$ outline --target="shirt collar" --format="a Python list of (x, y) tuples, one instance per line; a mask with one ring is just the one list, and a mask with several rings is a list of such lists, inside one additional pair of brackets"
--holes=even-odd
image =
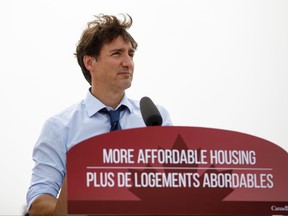
[[(94, 96), (92, 94), (90, 91), (89, 89), (84, 100), (84, 103), (86, 106), (89, 118), (90, 117), (91, 117), (95, 114), (100, 110), (105, 107), (107, 107), (101, 101)], [(125, 94), (120, 103), (118, 107), (117, 108), (122, 105), (125, 105), (128, 109), (130, 113), (132, 110), (132, 105)]]

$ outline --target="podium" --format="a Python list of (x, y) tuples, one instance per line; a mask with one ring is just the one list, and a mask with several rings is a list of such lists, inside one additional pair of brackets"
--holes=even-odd
[(195, 127), (156, 126), (150, 127), (117, 131), (89, 138), (71, 148), (67, 154), (67, 172), (55, 211), (55, 215), (223, 215), (236, 216), (245, 215), (258, 216), (279, 215), (288, 215), (288, 153), (277, 145), (261, 138), (238, 132), (218, 129)]

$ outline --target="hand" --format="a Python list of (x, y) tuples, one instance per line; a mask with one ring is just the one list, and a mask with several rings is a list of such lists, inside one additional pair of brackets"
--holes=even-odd
[(47, 194), (43, 194), (45, 195), (41, 195), (34, 200), (29, 210), (29, 215), (32, 216), (52, 216), (54, 212), (56, 206), (57, 200), (57, 198), (53, 197), (54, 196)]

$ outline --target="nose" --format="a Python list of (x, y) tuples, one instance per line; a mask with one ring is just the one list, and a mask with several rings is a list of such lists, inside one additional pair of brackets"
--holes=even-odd
[(122, 64), (122, 66), (129, 67), (133, 67), (134, 65), (133, 57), (132, 57), (127, 54), (128, 55), (123, 55)]

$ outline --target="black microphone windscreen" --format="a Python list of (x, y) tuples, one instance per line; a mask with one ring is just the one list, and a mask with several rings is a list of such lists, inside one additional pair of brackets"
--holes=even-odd
[(161, 126), (162, 124), (162, 117), (158, 109), (153, 102), (149, 97), (145, 96), (146, 97), (141, 98), (140, 103), (140, 108), (142, 116), (143, 119), (147, 127), (148, 126)]

